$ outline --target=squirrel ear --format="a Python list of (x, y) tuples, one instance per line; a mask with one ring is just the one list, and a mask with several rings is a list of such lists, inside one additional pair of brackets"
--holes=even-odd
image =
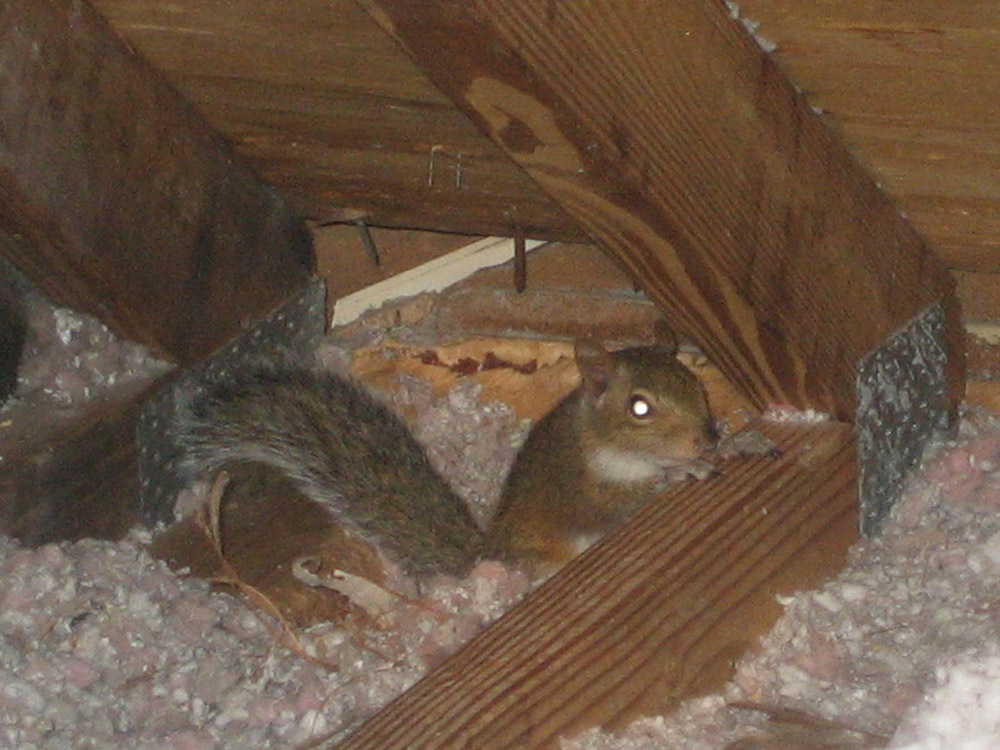
[(678, 348), (678, 340), (675, 332), (665, 320), (660, 319), (654, 324), (653, 331), (654, 340), (657, 345), (666, 349), (672, 354), (677, 354)]
[(598, 397), (606, 390), (614, 372), (614, 358), (597, 340), (582, 338), (576, 341), (574, 347), (574, 354), (576, 363), (582, 378), (582, 384), (593, 396)]

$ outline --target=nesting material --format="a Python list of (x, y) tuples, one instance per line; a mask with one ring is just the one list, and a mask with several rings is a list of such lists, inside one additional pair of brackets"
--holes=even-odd
[(313, 627), (297, 635), (310, 659), (284, 645), (274, 632), (275, 621), (232, 596), (212, 592), (201, 579), (180, 577), (145, 552), (148, 536), (137, 533), (118, 543), (87, 541), (28, 550), (0, 537), (0, 575), (6, 583), (0, 597), (0, 746), (24, 748), (107, 747), (142, 748), (293, 747), (303, 742), (342, 734), (415, 681), (511, 603), (523, 586), (496, 565), (483, 564), (466, 581), (440, 581), (431, 587), (419, 605), (403, 601), (382, 630), (353, 633), (333, 624)]
[[(481, 564), (466, 581), (437, 580), (418, 593), (389, 581), (383, 586), (402, 595), (374, 626), (319, 624), (296, 629), (299, 646), (288, 645), (275, 618), (197, 579), (181, 577), (147, 554), (148, 536), (137, 531), (121, 542), (64, 543), (28, 550), (0, 537), (0, 746), (50, 748), (87, 745), (132, 748), (288, 747), (343, 736), (464, 643), (522, 595), (528, 583), (517, 573), (494, 563)], [(831, 725), (847, 741), (892, 737), (890, 747), (918, 750), (985, 747), (999, 732), (1000, 614), (1000, 421), (976, 412), (965, 417), (959, 437), (929, 451), (880, 538), (858, 544), (849, 569), (822, 588), (787, 600), (786, 614), (757, 655), (745, 658), (725, 693), (688, 702), (673, 716), (645, 719), (616, 737), (596, 732), (562, 741), (565, 748), (677, 748), (706, 750), (800, 732), (804, 747), (816, 747), (814, 722), (778, 726), (773, 716), (796, 711)], [(433, 385), (411, 376), (387, 398), (410, 418), (436, 463), (483, 518), (526, 426), (522, 414), (499, 401), (483, 378)], [(726, 707), (736, 701), (760, 704), (761, 710)], [(54, 316), (52, 342), (62, 341)], [(454, 365), (441, 353), (442, 372)], [(68, 341), (80, 334), (74, 322)]]

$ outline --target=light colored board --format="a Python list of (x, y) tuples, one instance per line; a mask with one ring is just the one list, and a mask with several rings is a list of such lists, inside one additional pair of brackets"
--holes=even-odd
[[(371, 285), (337, 300), (335, 304), (332, 319), (332, 326), (344, 325), (353, 321), (369, 310), (376, 309), (387, 302), (420, 294), (440, 291), (470, 276), (477, 271), (505, 263), (514, 256), (514, 239), (498, 237), (487, 237), (407, 271)], [(543, 245), (544, 241), (528, 240), (525, 248), (529, 251)]]
[(856, 535), (856, 468), (852, 431), (848, 425), (829, 423), (812, 426), (767, 424), (762, 429), (778, 442), (783, 456), (732, 459), (721, 466), (721, 475), (709, 481), (680, 484), (634, 516), (623, 528), (576, 560), (441, 667), (378, 714), (337, 747), (343, 750), (520, 749), (555, 747), (558, 737), (598, 725), (617, 728), (640, 714), (665, 712), (687, 697), (718, 688), (731, 672), (732, 662), (768, 630), (780, 611), (774, 595), (817, 585), (842, 567), (845, 551)]

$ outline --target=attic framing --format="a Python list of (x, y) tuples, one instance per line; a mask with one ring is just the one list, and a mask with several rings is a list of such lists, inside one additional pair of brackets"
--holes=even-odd
[(375, 0), (365, 3), (387, 31), (395, 36), (432, 80), (603, 247), (618, 258), (682, 331), (700, 343), (716, 364), (760, 406), (775, 402), (815, 408), (843, 419), (853, 419), (857, 362), (918, 312), (954, 294), (949, 277), (923, 241), (809, 107), (772, 60), (720, 5), (699, 0), (659, 4), (586, 2), (547, 7), (535, 2), (435, 2), (417, 7), (403, 1)]
[[(944, 400), (933, 405), (946, 414), (959, 398), (963, 372), (954, 287), (943, 266), (775, 65), (721, 4), (708, 0), (609, 3), (593, 0), (571, 3), (366, 0), (362, 3), (445, 95), (493, 142), (482, 151), (512, 161), (545, 196), (523, 215), (505, 198), (461, 228), (492, 235), (501, 229), (549, 240), (532, 230), (560, 225), (551, 237), (588, 235), (627, 268), (664, 310), (758, 406), (776, 402), (833, 413), (841, 421), (820, 427), (775, 430), (787, 453), (778, 463), (733, 466), (723, 485), (678, 489), (577, 562), (438, 671), (344, 742), (342, 747), (550, 747), (559, 733), (598, 723), (613, 725), (716, 683), (745, 642), (711, 627), (729, 616), (747, 633), (765, 629), (774, 618), (773, 594), (821, 580), (835, 571), (856, 527), (855, 440), (846, 422), (856, 418), (858, 364), (928, 308), (943, 310)], [(91, 311), (122, 333), (152, 344), (185, 366), (194, 366), (306, 285), (313, 267), (298, 224), (283, 202), (86, 2), (16, 0), (0, 11), (0, 55), (7, 55), (0, 108), (0, 130), (0, 213), (9, 232), (2, 253), (59, 301)], [(616, 638), (615, 618), (604, 619), (607, 589), (624, 581), (663, 593), (627, 616), (674, 617), (673, 598), (694, 596), (680, 573), (711, 561), (719, 544), (748, 543), (753, 564), (734, 559), (727, 582), (736, 593), (696, 607), (706, 640), (689, 656), (671, 656), (692, 641), (661, 639), (656, 663), (647, 666), (648, 633), (627, 636), (613, 689), (585, 691), (590, 659), (579, 655), (585, 638)], [(474, 664), (489, 664), (493, 678), (482, 701), (513, 688), (523, 702), (472, 706)], [(540, 722), (528, 700), (543, 691), (561, 713), (550, 723)], [(73, 211), (60, 213), (61, 191), (86, 175), (99, 178), (78, 189)], [(764, 512), (772, 503), (782, 511), (753, 531), (744, 524), (745, 507)], [(53, 69), (33, 67), (26, 53), (34, 39), (52, 53)], [(512, 644), (526, 622), (546, 635), (521, 649)], [(134, 424), (132, 400), (114, 423), (123, 440)], [(372, 212), (347, 206), (332, 220), (373, 219)], [(804, 567), (782, 565), (808, 550), (821, 552)], [(403, 220), (397, 205), (386, 224)], [(677, 548), (692, 551), (673, 564)], [(589, 616), (587, 633), (573, 626)]]

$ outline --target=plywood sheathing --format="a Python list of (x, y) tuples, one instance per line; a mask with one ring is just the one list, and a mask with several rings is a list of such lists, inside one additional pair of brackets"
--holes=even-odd
[(820, 583), (842, 564), (844, 554), (856, 533), (855, 468), (852, 431), (845, 425), (765, 426), (782, 450), (782, 459), (739, 460), (723, 465), (718, 479), (680, 484), (632, 518), (620, 532), (600, 543), (339, 745), (340, 750), (429, 750), (433, 748), (556, 748), (559, 737), (597, 724), (617, 729), (638, 715), (666, 712), (685, 696), (717, 688), (728, 676), (732, 660), (767, 629), (779, 611), (775, 593)]
[[(538, 228), (541, 238), (559, 238), (578, 230), (573, 222), (455, 111), (412, 62), (373, 26), (353, 0), (288, 0), (279, 6), (245, 0), (207, 4), (191, 0), (97, 0), (96, 4), (128, 41), (151, 61), (271, 181), (280, 186), (298, 212), (321, 220), (351, 209), (370, 216), (373, 224), (503, 235), (510, 220)], [(760, 33), (777, 43), (776, 59), (869, 169), (947, 261), (959, 268), (1000, 270), (1000, 197), (995, 179), (1000, 116), (985, 92), (996, 90), (997, 9), (989, 3), (944, 3), (934, 0), (900, 3), (752, 0), (740, 3), (744, 15), (761, 22)], [(430, 154), (435, 146), (439, 157), (429, 186)]]
[(0, 224), (8, 235), (0, 250), (57, 304), (89, 312), (124, 337), (149, 345), (164, 358), (184, 363), (196, 361), (237, 334), (246, 322), (267, 312), (304, 284), (313, 269), (309, 237), (285, 205), (144, 59), (138, 56), (87, 2), (19, 0), (3, 4), (0, 16), (0, 184), (4, 198), (0, 207)]
[[(595, 1), (550, 7), (529, 2), (420, 4), (383, 0), (365, 3), (377, 20), (397, 38), (431, 79), (604, 248), (616, 256), (661, 307), (759, 407), (774, 401), (853, 418), (857, 362), (920, 311), (953, 295), (953, 284), (930, 250), (822, 123), (765, 52), (721, 6), (696, 1), (606, 6)], [(961, 353), (951, 355), (960, 380)]]
[(862, 0), (740, 0), (741, 12), (759, 24), (759, 32), (776, 45), (774, 56), (816, 107), (824, 111), (847, 147), (872, 172), (919, 231), (926, 236), (950, 268), (995, 272), (1000, 258), (1000, 181), (995, 177), (1000, 169), (1000, 111), (990, 94), (1000, 88), (1000, 68), (995, 63), (1000, 35), (1000, 7), (993, 3), (954, 3), (925, 0), (903, 3), (875, 3)]

